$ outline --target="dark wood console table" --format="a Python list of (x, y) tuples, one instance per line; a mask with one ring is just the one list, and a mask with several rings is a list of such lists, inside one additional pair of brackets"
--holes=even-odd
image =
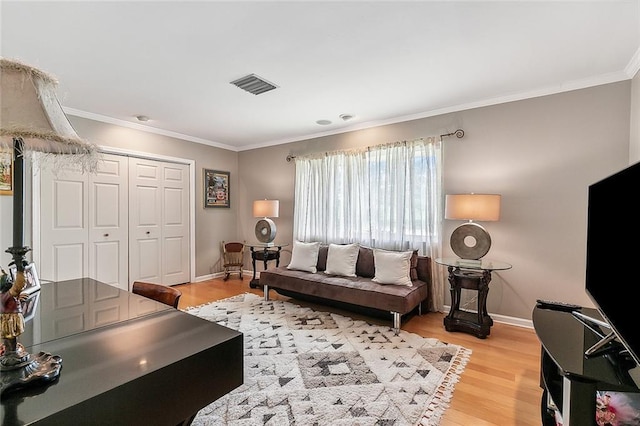
[(62, 368), (58, 380), (52, 383), (16, 391), (3, 396), (0, 407), (0, 417), (4, 426), (42, 424), (130, 425), (137, 424), (170, 425), (189, 424), (198, 411), (243, 383), (243, 337), (241, 333), (109, 285), (85, 278), (81, 279), (43, 284), (33, 303), (33, 312), (29, 312), (25, 331), (18, 339), (30, 353), (47, 352), (62, 357)]
[(261, 287), (259, 281), (256, 277), (256, 261), (263, 261), (264, 269), (266, 271), (268, 262), (275, 260), (278, 268), (280, 260), (280, 255), (282, 248), (288, 246), (288, 244), (278, 244), (280, 245), (272, 244), (256, 244), (254, 245), (249, 245), (252, 259), (253, 276), (250, 282), (250, 288), (257, 288)]
[[(586, 357), (584, 352), (602, 338), (569, 313), (535, 307), (532, 314), (533, 324), (542, 347), (540, 374), (540, 385), (543, 390), (541, 405), (542, 425), (556, 425), (557, 416), (561, 418), (564, 426), (585, 426), (596, 425), (596, 391), (600, 390), (637, 393), (640, 375), (640, 368), (630, 359), (620, 354), (621, 345), (616, 347), (614, 342), (612, 350), (601, 355)], [(593, 318), (602, 319), (595, 309), (581, 308), (581, 312)]]
[[(459, 258), (437, 258), (436, 263), (447, 266), (448, 268), (451, 297), (451, 306), (449, 314), (444, 319), (444, 326), (447, 331), (460, 331), (469, 333), (483, 339), (489, 335), (493, 321), (487, 312), (486, 303), (492, 271), (497, 270), (506, 270), (511, 268), (510, 264), (486, 259), (482, 259), (476, 267), (463, 264)], [(461, 293), (462, 289), (474, 290), (478, 292), (476, 312), (460, 309)]]

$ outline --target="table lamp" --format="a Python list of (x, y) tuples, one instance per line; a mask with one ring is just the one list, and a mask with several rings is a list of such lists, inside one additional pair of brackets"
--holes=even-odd
[(265, 199), (263, 200), (256, 200), (253, 204), (253, 216), (257, 218), (259, 217), (263, 218), (256, 223), (255, 230), (255, 234), (258, 241), (267, 245), (274, 245), (273, 241), (274, 241), (276, 234), (276, 226), (272, 219), (268, 219), (271, 217), (279, 217), (279, 200), (271, 200)]
[(453, 232), (450, 239), (452, 251), (462, 259), (468, 260), (472, 263), (480, 263), (480, 259), (487, 254), (491, 245), (491, 237), (484, 227), (473, 221), (498, 221), (500, 216), (500, 208), (501, 196), (494, 194), (454, 194), (446, 195), (445, 206), (445, 219), (458, 220), (467, 220), (468, 222), (457, 227)]
[(100, 155), (96, 146), (79, 138), (60, 106), (55, 91), (57, 80), (45, 72), (17, 61), (0, 58), (0, 92), (1, 96), (0, 121), (0, 152), (10, 152), (12, 156), (13, 180), (13, 246), (5, 251), (11, 254), (16, 269), (15, 278), (3, 273), (2, 280), (2, 344), (0, 348), (0, 396), (7, 391), (56, 380), (59, 375), (62, 361), (60, 357), (43, 352), (33, 355), (27, 352), (17, 339), (24, 330), (24, 319), (21, 312), (20, 295), (25, 286), (25, 255), (31, 248), (24, 246), (24, 156), (31, 152), (41, 153), (39, 166), (51, 165), (56, 168), (64, 163), (78, 164), (84, 171), (96, 171)]

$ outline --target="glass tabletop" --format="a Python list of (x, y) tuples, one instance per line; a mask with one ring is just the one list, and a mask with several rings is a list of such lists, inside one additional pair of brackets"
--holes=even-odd
[(267, 249), (272, 248), (280, 248), (285, 247), (290, 245), (288, 243), (282, 244), (272, 244), (274, 243), (268, 244), (260, 243), (257, 243), (253, 244), (247, 244), (248, 247), (253, 248)]
[(479, 262), (471, 261), (455, 257), (445, 257), (443, 258), (436, 258), (435, 262), (442, 265), (464, 269), (479, 270), (507, 270), (512, 268), (512, 265), (504, 262), (484, 258), (479, 260)]

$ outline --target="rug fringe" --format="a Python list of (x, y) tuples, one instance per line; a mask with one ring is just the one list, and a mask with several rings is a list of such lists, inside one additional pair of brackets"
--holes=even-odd
[(469, 360), (472, 353), (470, 349), (459, 346), (456, 354), (437, 389), (431, 402), (424, 412), (422, 417), (416, 426), (432, 426), (437, 424), (447, 408), (453, 395), (454, 388), (457, 383)]

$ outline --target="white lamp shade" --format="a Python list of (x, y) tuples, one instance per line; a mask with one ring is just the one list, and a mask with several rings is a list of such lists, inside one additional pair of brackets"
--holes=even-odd
[(496, 194), (450, 194), (446, 195), (445, 208), (445, 219), (480, 221), (498, 221), (500, 217), (500, 208), (501, 196)]
[(258, 200), (254, 201), (253, 206), (253, 217), (279, 217), (279, 200), (266, 200)]
[(1, 89), (0, 116), (0, 150), (10, 151), (13, 147), (15, 137), (22, 140), (24, 150), (46, 153), (61, 154), (74, 154), (74, 161), (83, 164), (84, 168), (95, 170), (99, 158), (97, 146), (81, 139), (76, 133), (60, 106), (55, 91), (58, 81), (46, 73), (30, 66), (18, 62), (0, 58), (0, 85)]

